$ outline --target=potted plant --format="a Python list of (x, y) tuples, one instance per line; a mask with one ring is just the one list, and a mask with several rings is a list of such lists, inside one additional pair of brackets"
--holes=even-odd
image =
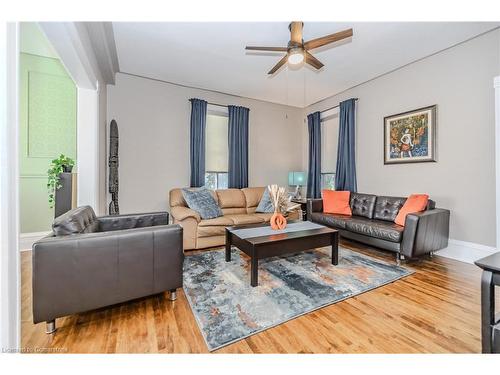
[(47, 185), (48, 191), (48, 199), (49, 207), (53, 209), (55, 202), (55, 194), (56, 190), (62, 187), (60, 180), (60, 173), (71, 173), (74, 165), (75, 164), (74, 160), (62, 154), (58, 158), (51, 161), (51, 165), (47, 172), (48, 174), (48, 181)]

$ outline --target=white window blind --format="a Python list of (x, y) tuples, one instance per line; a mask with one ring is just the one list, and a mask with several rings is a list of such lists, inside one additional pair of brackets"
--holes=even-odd
[(206, 171), (223, 172), (227, 172), (228, 168), (228, 116), (207, 114), (206, 129), (206, 144), (205, 167)]
[(338, 113), (336, 115), (327, 117), (321, 124), (322, 128), (321, 163), (321, 173), (335, 173), (336, 169), (337, 155), (338, 143), (339, 121)]

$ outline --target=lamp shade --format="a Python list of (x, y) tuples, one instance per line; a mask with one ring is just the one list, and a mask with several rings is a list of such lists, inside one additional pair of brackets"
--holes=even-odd
[(289, 186), (296, 186), (294, 185), (304, 186), (306, 183), (306, 176), (305, 172), (289, 172), (288, 178), (289, 182)]

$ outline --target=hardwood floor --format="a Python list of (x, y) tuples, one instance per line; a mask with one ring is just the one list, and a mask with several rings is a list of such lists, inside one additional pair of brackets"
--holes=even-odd
[[(404, 264), (414, 270), (414, 274), (401, 280), (307, 314), (218, 350), (213, 353), (415, 353), (480, 352), (480, 270), (475, 266), (437, 256)], [(57, 319), (58, 331), (52, 335), (45, 334), (45, 324), (32, 324), (31, 307), (31, 252), (23, 252), (21, 257), (22, 271), (22, 346), (29, 349), (42, 348), (41, 352), (101, 353), (204, 353), (208, 351), (183, 291), (178, 291), (178, 299), (173, 303), (164, 294), (68, 317)], [(345, 247), (394, 262), (394, 255), (349, 242), (340, 242)]]

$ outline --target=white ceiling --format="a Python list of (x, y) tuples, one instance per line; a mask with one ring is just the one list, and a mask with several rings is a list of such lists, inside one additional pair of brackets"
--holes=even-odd
[(306, 22), (304, 26), (303, 39), (308, 40), (353, 27), (354, 34), (351, 40), (313, 50), (313, 54), (326, 65), (318, 72), (307, 66), (298, 69), (285, 67), (272, 76), (266, 75), (271, 67), (278, 62), (282, 53), (245, 52), (244, 46), (248, 45), (271, 46), (286, 46), (290, 36), (287, 23), (215, 23), (128, 23), (113, 22), (113, 26), (120, 71), (175, 83), (288, 105), (303, 107), (335, 94), (419, 59), (437, 52), (497, 27), (500, 23), (474, 23), (470, 22), (456, 23), (328, 23)]

